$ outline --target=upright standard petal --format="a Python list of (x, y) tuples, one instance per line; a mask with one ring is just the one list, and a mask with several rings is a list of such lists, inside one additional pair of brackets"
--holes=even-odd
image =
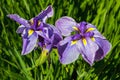
[[(61, 42), (58, 46), (58, 50), (60, 57), (61, 58), (59, 58), (61, 63), (64, 64), (68, 64), (74, 62), (77, 58), (78, 60), (78, 58), (80, 54), (80, 53), (76, 45), (77, 44), (70, 45), (72, 44), (71, 41), (70, 42), (67, 38), (66, 40), (68, 40), (67, 44), (66, 41), (63, 40), (64, 44), (63, 44), (61, 40)], [(62, 43), (62, 44), (61, 45), (61, 43)]]
[(110, 51), (111, 47), (111, 44), (109, 43), (110, 42), (105, 39), (102, 39), (97, 37), (96, 39), (95, 37), (95, 41), (98, 45), (99, 47), (99, 49), (96, 53), (95, 60), (100, 60), (104, 58), (105, 55), (106, 57), (106, 54)]
[(19, 15), (15, 14), (10, 14), (6, 16), (14, 20), (20, 24), (24, 25), (26, 27), (30, 27), (30, 23), (29, 25), (28, 20), (21, 18)]
[(49, 6), (39, 14), (37, 14), (39, 15), (35, 17), (38, 18), (38, 19), (44, 21), (42, 22), (46, 22), (46, 19), (53, 16), (53, 12), (54, 14), (53, 9), (51, 5)]
[(70, 17), (64, 16), (66, 17), (63, 17), (57, 20), (55, 24), (55, 25), (60, 31), (63, 36), (69, 36), (74, 29), (72, 28), (77, 25), (76, 24), (76, 23), (74, 19)]
[(79, 47), (79, 51), (80, 51), (82, 56), (86, 62), (87, 62), (92, 66), (93, 63), (95, 58), (96, 52), (99, 48), (98, 45), (89, 38), (87, 38), (85, 44), (84, 44), (82, 40), (79, 40), (77, 44), (78, 49)]
[(34, 32), (32, 35), (27, 38), (23, 38), (23, 42), (22, 55), (25, 55), (31, 52), (35, 47), (37, 43), (38, 35)]

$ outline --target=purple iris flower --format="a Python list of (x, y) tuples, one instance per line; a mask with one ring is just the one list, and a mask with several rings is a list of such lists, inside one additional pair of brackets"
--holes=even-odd
[(97, 61), (103, 59), (104, 56), (110, 51), (111, 45), (107, 39), (106, 41), (106, 38), (99, 33), (95, 26), (89, 23), (82, 21), (84, 22), (76, 23), (74, 19), (71, 18), (66, 16), (67, 17), (63, 17), (57, 20), (55, 26), (56, 24), (56, 26), (60, 31), (63, 36), (68, 36), (61, 41), (60, 42), (58, 46), (58, 50), (60, 58), (60, 62), (64, 64), (68, 64), (74, 62), (79, 56), (81, 54), (85, 61), (89, 63), (92, 67), (92, 63), (93, 65), (94, 61)]
[[(16, 32), (18, 33), (22, 33), (21, 34), (23, 40), (22, 55), (25, 55), (31, 52), (36, 46), (36, 45), (40, 45), (41, 47), (45, 46), (43, 47), (49, 52), (53, 46), (57, 45), (57, 43), (53, 43), (55, 39), (55, 35), (59, 36), (59, 34), (56, 30), (55, 32), (54, 26), (51, 25), (46, 23), (46, 19), (53, 16), (53, 10), (52, 6), (48, 6), (48, 7), (35, 17), (30, 20), (27, 20), (22, 18), (16, 14), (12, 14), (6, 15), (10, 18), (21, 24), (17, 30)], [(62, 38), (60, 37), (55, 40), (59, 40), (58, 41)]]

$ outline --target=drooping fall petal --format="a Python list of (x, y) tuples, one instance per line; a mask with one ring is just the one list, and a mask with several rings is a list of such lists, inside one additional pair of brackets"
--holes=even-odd
[(93, 63), (95, 58), (96, 52), (99, 48), (98, 45), (89, 38), (86, 39), (86, 44), (84, 44), (82, 40), (79, 40), (77, 45), (79, 49), (79, 51), (80, 51), (82, 56), (86, 62), (88, 62), (91, 66)]
[[(58, 50), (60, 57), (60, 62), (63, 64), (68, 64), (74, 62), (77, 58), (78, 60), (78, 58), (80, 54), (79, 50), (78, 49), (76, 44), (72, 44), (72, 41), (70, 40), (68, 40), (69, 38), (68, 38), (66, 39), (65, 40), (65, 42), (63, 39), (63, 42), (62, 40), (58, 46)], [(67, 39), (68, 41), (67, 43), (66, 41)]]
[(19, 15), (15, 14), (10, 14), (6, 16), (10, 18), (13, 20), (14, 20), (20, 24), (21, 24), (27, 27), (30, 27), (30, 23), (29, 25), (28, 20), (25, 19), (20, 17)]
[(34, 32), (31, 36), (27, 38), (23, 38), (23, 42), (22, 55), (25, 55), (31, 52), (35, 47), (37, 43), (38, 35)]
[(95, 60), (99, 60), (103, 59), (110, 50), (111, 49), (111, 45), (106, 39), (96, 38), (95, 39), (96, 45), (97, 43), (99, 47), (99, 51), (96, 52)]

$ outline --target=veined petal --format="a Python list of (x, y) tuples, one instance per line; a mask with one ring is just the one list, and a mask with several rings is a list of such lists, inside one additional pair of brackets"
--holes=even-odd
[(72, 40), (71, 36), (67, 37), (63, 40), (59, 42), (61, 43), (59, 43), (61, 46), (67, 43)]
[(47, 17), (52, 17), (54, 13), (53, 10), (52, 6), (51, 5), (46, 8)]
[(42, 31), (35, 31), (38, 35), (44, 38), (46, 38), (44, 35)]
[(69, 64), (73, 62), (77, 59), (78, 59), (78, 58), (80, 54), (80, 53), (76, 45), (77, 44), (71, 45), (71, 42), (69, 42), (63, 45), (59, 45), (58, 47), (58, 51), (60, 56), (60, 62), (63, 64)]
[(62, 40), (62, 38), (59, 34), (55, 33), (54, 33), (52, 38), (52, 42), (54, 47), (57, 47), (58, 43)]
[(55, 26), (59, 29), (62, 34), (62, 35), (67, 36), (69, 36), (74, 29), (73, 29), (75, 25), (76, 27), (76, 23), (77, 24), (73, 18), (65, 16), (66, 17), (63, 17), (57, 20), (55, 24)]
[(18, 33), (23, 33), (23, 32), (26, 27), (24, 25), (20, 25), (16, 31)]
[(47, 18), (52, 17), (54, 12), (53, 13), (53, 9), (51, 5), (49, 6), (39, 14), (37, 14), (39, 15), (35, 17), (38, 18), (38, 19), (43, 21), (44, 22), (45, 22)]
[(99, 31), (95, 30), (92, 32), (94, 32), (94, 36), (92, 37), (96, 37), (97, 39), (97, 37), (102, 39), (106, 39)]
[(40, 36), (47, 40), (50, 40), (51, 36), (52, 38), (53, 32), (52, 27), (49, 25), (44, 23), (43, 26), (42, 30), (36, 31), (35, 32)]
[(35, 32), (31, 35), (31, 36), (27, 38), (23, 38), (23, 42), (22, 55), (25, 55), (31, 52), (35, 47), (37, 42), (38, 36)]
[(52, 26), (54, 33), (55, 34), (59, 35), (59, 37), (61, 37), (62, 40), (62, 36), (59, 30), (57, 30), (59, 29), (54, 26)]
[(51, 26), (47, 27), (44, 27), (43, 29), (43, 33), (47, 38), (51, 38), (53, 34), (53, 30)]
[(86, 28), (87, 22), (84, 21), (80, 22), (80, 23), (78, 27), (81, 33), (84, 34), (86, 30)]
[(62, 36), (57, 28), (53, 26), (50, 27), (53, 29), (53, 34), (51, 38), (51, 42), (55, 48), (56, 46), (57, 48), (58, 43), (63, 39)]
[(104, 58), (105, 55), (106, 57), (106, 54), (110, 51), (111, 47), (111, 45), (106, 39), (96, 38), (95, 37), (95, 42), (99, 45), (99, 49), (96, 53), (95, 60), (100, 60)]
[(30, 23), (29, 25), (28, 20), (21, 18), (19, 15), (15, 14), (10, 14), (6, 16), (14, 20), (20, 24), (24, 25), (26, 27), (30, 27)]
[(86, 32), (92, 31), (94, 33), (94, 37), (99, 37), (103, 39), (105, 39), (105, 37), (101, 35), (101, 33), (97, 30), (95, 26), (89, 23), (87, 23), (86, 28), (87, 26), (87, 31)]
[(93, 64), (96, 53), (96, 52), (99, 48), (98, 45), (89, 38), (87, 38), (86, 41), (87, 41), (86, 45), (83, 45), (83, 41), (81, 40), (79, 40), (77, 44), (76, 44), (78, 48), (81, 53), (82, 56), (86, 62), (88, 62), (92, 67), (92, 63)]
[(97, 27), (89, 23), (87, 23), (86, 27), (87, 29), (91, 28), (95, 28)]

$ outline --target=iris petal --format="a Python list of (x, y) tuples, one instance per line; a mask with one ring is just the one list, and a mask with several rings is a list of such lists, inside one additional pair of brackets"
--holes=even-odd
[(61, 43), (58, 44), (63, 45), (67, 43), (72, 40), (71, 36), (67, 37), (63, 40), (59, 42)]
[(67, 43), (61, 46), (61, 45), (58, 46), (58, 50), (60, 57), (60, 62), (63, 64), (68, 64), (74, 62), (77, 58), (78, 60), (78, 58), (80, 54), (80, 53), (76, 45), (71, 45), (71, 42), (70, 42), (68, 43)]
[(92, 28), (97, 28), (95, 26), (89, 23), (87, 23), (86, 27), (87, 29)]
[(79, 47), (79, 51), (80, 51), (82, 56), (86, 62), (88, 62), (92, 67), (92, 63), (93, 64), (96, 52), (99, 48), (98, 45), (89, 38), (86, 39), (87, 43), (86, 46), (83, 45), (82, 40), (79, 40), (77, 44), (78, 49)]
[(35, 17), (43, 21), (44, 22), (46, 22), (46, 19), (53, 16), (53, 12), (54, 14), (52, 6), (49, 6), (39, 14), (37, 14), (39, 15)]
[(16, 31), (18, 33), (23, 33), (23, 32), (26, 27), (24, 25), (20, 25)]
[(22, 55), (25, 55), (29, 53), (35, 48), (37, 41), (38, 36), (35, 32), (28, 38), (23, 38), (23, 42)]
[(15, 14), (10, 14), (6, 16), (8, 17), (23, 25), (27, 27), (30, 27), (30, 23), (29, 25), (28, 20), (21, 18), (19, 15)]
[(94, 36), (92, 37), (96, 37), (97, 39), (97, 37), (103, 39), (107, 39), (102, 35), (101, 34), (99, 31), (95, 30), (92, 32), (94, 32)]
[(101, 35), (101, 33), (97, 30), (95, 26), (89, 23), (88, 22), (86, 26), (87, 28), (87, 32), (92, 31), (94, 33), (94, 37), (99, 37), (103, 39), (105, 39), (105, 37)]
[(75, 25), (76, 27), (76, 22), (74, 21), (75, 20), (69, 17), (63, 17), (57, 20), (55, 26), (56, 24), (56, 26), (60, 31), (62, 34), (62, 35), (67, 36), (69, 36), (74, 29), (73, 28)]
[(109, 52), (111, 48), (111, 44), (105, 39), (97, 38), (95, 38), (95, 42), (99, 45), (100, 50), (98, 51), (97, 51), (96, 55), (95, 60), (100, 60)]

